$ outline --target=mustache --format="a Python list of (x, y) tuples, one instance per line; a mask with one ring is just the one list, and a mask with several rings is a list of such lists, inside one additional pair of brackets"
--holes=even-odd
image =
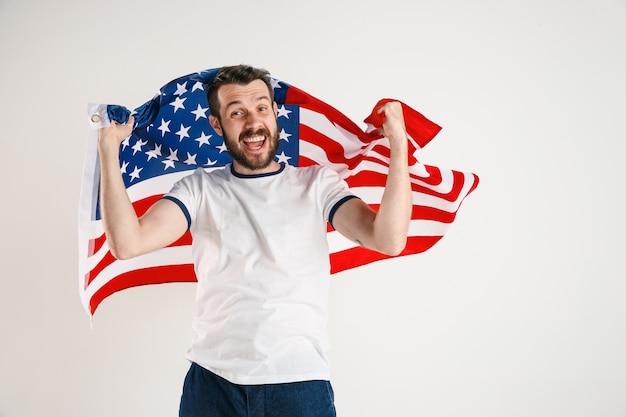
[(254, 130), (250, 129), (245, 131), (240, 134), (239, 139), (240, 141), (247, 137), (259, 135), (266, 136), (267, 139), (271, 136), (269, 131), (267, 129), (263, 128), (258, 128), (260, 129)]

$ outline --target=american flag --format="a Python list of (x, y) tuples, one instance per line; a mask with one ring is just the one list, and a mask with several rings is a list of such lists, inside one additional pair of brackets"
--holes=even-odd
[[(215, 169), (231, 162), (221, 137), (208, 124), (209, 108), (204, 86), (218, 73), (216, 68), (180, 77), (163, 86), (155, 97), (133, 111), (135, 122), (133, 134), (120, 145), (120, 168), (127, 191), (138, 215), (143, 214), (148, 207), (170, 189), (174, 182), (198, 168)], [(379, 206), (386, 179), (390, 153), (388, 140), (382, 137), (376, 128), (381, 122), (374, 111), (365, 119), (366, 129), (362, 129), (336, 109), (299, 89), (282, 81), (272, 78), (278, 110), (279, 147), (276, 157), (278, 161), (296, 166), (319, 164), (332, 168), (346, 180), (352, 191), (375, 209)], [(114, 293), (131, 287), (160, 283), (196, 281), (190, 249), (192, 238), (189, 232), (176, 242), (166, 248), (128, 260), (116, 260), (110, 253), (103, 229), (99, 208), (99, 170), (97, 152), (97, 128), (110, 120), (125, 122), (131, 113), (126, 107), (111, 105), (89, 105), (89, 117), (93, 128), (88, 142), (79, 207), (79, 289), (82, 302), (89, 315), (93, 315), (101, 302)], [(407, 246), (399, 257), (423, 252), (440, 240), (453, 221), (464, 198), (478, 186), (478, 178), (475, 174), (425, 165), (412, 156), (409, 161), (413, 199), (413, 209)], [(330, 250), (331, 274), (390, 257), (359, 247), (328, 226), (327, 234)], [(427, 144), (442, 128), (403, 103), (411, 154)]]

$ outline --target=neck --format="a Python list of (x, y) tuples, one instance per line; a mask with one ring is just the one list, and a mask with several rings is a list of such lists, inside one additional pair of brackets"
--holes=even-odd
[(268, 166), (264, 168), (254, 169), (247, 168), (235, 161), (233, 161), (233, 168), (236, 173), (243, 175), (257, 175), (270, 173), (277, 172), (281, 168), (281, 164), (273, 160)]

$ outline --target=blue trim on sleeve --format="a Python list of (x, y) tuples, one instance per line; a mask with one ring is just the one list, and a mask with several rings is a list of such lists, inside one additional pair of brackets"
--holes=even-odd
[(350, 200), (358, 197), (354, 195), (350, 195), (343, 198), (336, 203), (332, 208), (329, 215), (329, 220), (330, 225), (334, 228), (333, 223), (333, 219), (336, 212), (339, 208), (341, 206), (346, 202)]
[(167, 196), (162, 196), (162, 199), (166, 199), (171, 201), (178, 205), (183, 212), (187, 220), (187, 229), (188, 231), (191, 225), (191, 218), (189, 213), (186, 207), (181, 201), (174, 197), (165, 195)]

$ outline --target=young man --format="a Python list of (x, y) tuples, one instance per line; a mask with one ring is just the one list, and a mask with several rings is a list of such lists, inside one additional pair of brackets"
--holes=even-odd
[(400, 253), (405, 245), (411, 210), (411, 194), (407, 162), (407, 139), (401, 105), (392, 101), (377, 110), (386, 117), (381, 129), (390, 142), (391, 154), (388, 178), (378, 213), (353, 195), (336, 173), (321, 166), (298, 168), (280, 164), (274, 158), (278, 145), (277, 109), (268, 71), (241, 65), (223, 68), (207, 87), (211, 125), (223, 138), (233, 161), (231, 165), (209, 172), (200, 169), (181, 180), (139, 219), (135, 213), (124, 188), (119, 168), (119, 145), (132, 131), (133, 118), (123, 125), (113, 123), (99, 132), (99, 155), (101, 166), (101, 209), (105, 229), (112, 254), (121, 260), (167, 246), (190, 229), (193, 237), (192, 248), (197, 279), (197, 310), (193, 325), (195, 336), (188, 353), (191, 367), (185, 380), (180, 409), (180, 416), (256, 416), (323, 417), (335, 415), (333, 392), (329, 382), (327, 322), (327, 310), (330, 266), (326, 238), (326, 221), (348, 238), (370, 249), (393, 255)]

